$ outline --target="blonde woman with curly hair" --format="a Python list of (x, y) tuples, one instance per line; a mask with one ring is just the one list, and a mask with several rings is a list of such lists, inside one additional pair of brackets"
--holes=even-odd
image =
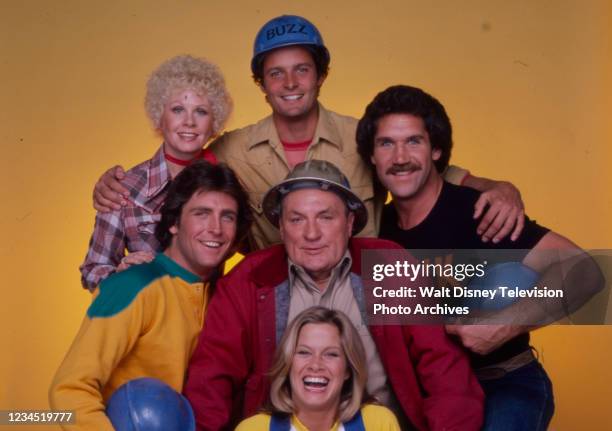
[(152, 158), (127, 171), (122, 183), (129, 191), (129, 198), (126, 205), (109, 213), (98, 213), (86, 258), (80, 268), (83, 286), (92, 290), (104, 279), (114, 272), (123, 270), (131, 265), (150, 261), (160, 246), (154, 236), (155, 227), (160, 218), (160, 209), (166, 198), (169, 183), (186, 166), (195, 160), (202, 159), (215, 163), (214, 155), (203, 147), (222, 131), (232, 109), (232, 102), (223, 77), (218, 67), (205, 59), (182, 55), (167, 60), (153, 71), (146, 85), (145, 110), (154, 128), (164, 141)]
[(400, 430), (397, 420), (391, 411), (382, 406), (363, 402), (367, 399), (366, 389), (367, 373), (365, 354), (359, 335), (346, 315), (339, 311), (321, 307), (312, 307), (298, 314), (285, 332), (276, 353), (270, 373), (271, 387), (268, 405), (264, 412), (247, 419), (238, 426), (237, 431), (395, 431)]

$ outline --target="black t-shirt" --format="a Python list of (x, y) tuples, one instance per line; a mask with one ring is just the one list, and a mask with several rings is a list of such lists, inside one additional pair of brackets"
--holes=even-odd
[[(396, 211), (392, 203), (386, 205), (383, 211), (380, 232), (380, 237), (394, 241), (406, 248), (415, 250), (424, 249), (450, 250), (455, 249), (507, 249), (511, 250), (532, 249), (549, 230), (526, 218), (524, 228), (519, 238), (514, 243), (508, 237), (496, 244), (482, 241), (477, 233), (477, 226), (481, 220), (473, 218), (474, 206), (479, 196), (479, 192), (467, 187), (458, 186), (444, 182), (439, 198), (428, 215), (419, 225), (407, 230), (401, 229), (398, 225), (398, 219)], [(508, 359), (524, 351), (529, 348), (529, 334), (525, 333), (515, 337), (499, 348), (487, 355), (471, 354), (472, 364), (476, 367), (491, 365)], [(444, 256), (429, 256), (414, 256), (420, 259), (428, 258), (432, 260), (436, 257), (444, 258)]]

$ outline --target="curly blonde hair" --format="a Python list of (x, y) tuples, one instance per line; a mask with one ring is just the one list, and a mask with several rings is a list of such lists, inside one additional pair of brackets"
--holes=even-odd
[(146, 85), (145, 109), (155, 129), (159, 128), (164, 106), (170, 96), (174, 92), (188, 89), (207, 97), (212, 107), (213, 125), (213, 135), (217, 136), (224, 126), (232, 110), (232, 100), (226, 88), (224, 78), (219, 68), (214, 64), (203, 58), (197, 58), (190, 55), (179, 55), (166, 61), (153, 71)]

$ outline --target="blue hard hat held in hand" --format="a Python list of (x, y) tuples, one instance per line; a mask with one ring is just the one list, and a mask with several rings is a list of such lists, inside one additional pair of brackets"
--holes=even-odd
[(258, 56), (274, 49), (294, 45), (312, 45), (321, 48), (327, 57), (327, 61), (329, 61), (329, 53), (324, 44), (322, 36), (316, 27), (309, 21), (302, 17), (294, 15), (283, 15), (272, 19), (262, 26), (255, 38), (251, 68), (254, 74), (256, 66), (256, 60)]
[(138, 378), (127, 382), (115, 391), (107, 403), (106, 413), (116, 431), (195, 431), (195, 420), (191, 406), (185, 397), (160, 380), (153, 378)]
[(539, 273), (527, 266), (519, 262), (506, 262), (493, 265), (486, 270), (484, 277), (473, 277), (467, 288), (472, 291), (492, 290), (496, 293), (494, 299), (479, 297), (474, 297), (466, 300), (465, 304), (470, 306), (474, 310), (494, 311), (503, 309), (516, 302), (519, 298), (503, 295), (500, 286), (504, 286), (511, 289), (526, 290), (530, 290), (534, 288), (540, 277)]

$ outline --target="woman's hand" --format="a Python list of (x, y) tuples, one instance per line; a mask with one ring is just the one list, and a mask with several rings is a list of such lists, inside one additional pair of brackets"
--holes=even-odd
[(153, 252), (147, 251), (137, 251), (129, 254), (122, 258), (121, 262), (117, 267), (117, 272), (120, 272), (128, 268), (133, 265), (151, 262), (155, 256)]

